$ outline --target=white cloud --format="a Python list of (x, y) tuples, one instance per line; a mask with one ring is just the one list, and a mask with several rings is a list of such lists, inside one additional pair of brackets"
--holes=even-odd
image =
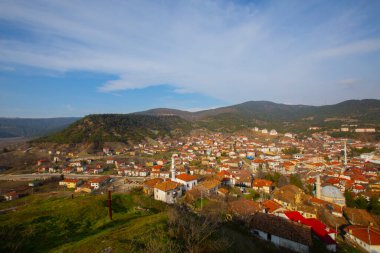
[(337, 85), (338, 84), (346, 86), (351, 86), (355, 85), (359, 83), (358, 80), (351, 78), (347, 78), (349, 79), (345, 79), (337, 81)]
[(380, 39), (367, 39), (369, 40), (365, 40), (357, 41), (339, 46), (323, 50), (317, 53), (317, 56), (322, 57), (341, 57), (353, 55), (358, 54), (363, 54), (378, 51), (380, 50)]
[[(98, 91), (111, 93), (128, 89), (138, 89), (161, 84), (170, 84), (176, 87), (174, 91), (178, 93), (197, 92), (231, 102), (240, 102), (246, 100), (274, 100), (279, 102), (288, 101), (314, 103), (309, 100), (317, 99), (316, 92), (323, 95), (328, 87), (320, 84), (326, 83), (324, 70), (332, 66), (322, 60), (333, 57), (362, 55), (369, 52), (376, 53), (380, 48), (380, 40), (372, 35), (377, 32), (363, 25), (371, 7), (364, 10), (357, 8), (343, 7), (338, 4), (333, 8), (326, 4), (326, 9), (332, 13), (324, 17), (324, 9), (304, 1), (285, 4), (281, 1), (267, 2), (262, 5), (248, 4), (244, 5), (226, 1), (179, 1), (173, 2), (149, 1), (116, 1), (111, 3), (94, 0), (90, 5), (84, 1), (0, 1), (0, 20), (4, 20), (31, 33), (31, 38), (16, 37), (10, 38), (6, 37), (0, 38), (0, 62), (12, 64), (21, 64), (61, 71), (80, 70), (102, 72), (117, 75), (118, 79), (109, 81), (98, 87)], [(354, 65), (350, 72), (360, 71)], [(339, 77), (328, 77), (328, 80), (337, 80)], [(368, 64), (358, 61), (358, 65)]]

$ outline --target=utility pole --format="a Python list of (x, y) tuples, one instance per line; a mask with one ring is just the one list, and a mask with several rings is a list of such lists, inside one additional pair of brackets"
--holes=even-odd
[(201, 189), (201, 210), (203, 210), (203, 192)]
[(108, 194), (108, 203), (109, 215), (111, 221), (112, 219), (112, 214), (111, 199), (111, 192), (109, 189)]
[(371, 243), (370, 232), (370, 227), (368, 224), (367, 232), (368, 232), (369, 246), (370, 247), (371, 247)]

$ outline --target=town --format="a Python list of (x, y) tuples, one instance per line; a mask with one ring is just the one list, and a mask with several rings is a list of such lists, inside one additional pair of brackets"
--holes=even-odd
[[(315, 237), (328, 251), (335, 252), (339, 249), (339, 242), (343, 241), (363, 251), (370, 252), (380, 252), (380, 239), (379, 220), (374, 216), (380, 214), (379, 192), (380, 186), (378, 171), (380, 167), (380, 143), (368, 142), (345, 138), (334, 138), (322, 132), (315, 132), (307, 136), (299, 136), (294, 133), (279, 134), (275, 129), (268, 130), (255, 127), (248, 130), (247, 134), (197, 133), (174, 140), (169, 139), (129, 146), (103, 145), (102, 150), (94, 154), (83, 154), (72, 148), (61, 148), (47, 149), (36, 146), (30, 147), (46, 158), (37, 160), (33, 166), (34, 173), (24, 174), (2, 174), (0, 180), (24, 181), (28, 184), (8, 190), (2, 194), (6, 201), (11, 201), (29, 194), (31, 189), (35, 189), (47, 183), (56, 185), (57, 189), (71, 191), (73, 197), (78, 194), (128, 193), (132, 189), (140, 188), (147, 196), (171, 205), (187, 205), (194, 211), (206, 209), (216, 203), (225, 204), (227, 219), (236, 219), (244, 222), (253, 236), (296, 252), (309, 252)], [(347, 132), (347, 126), (342, 126), (341, 132)]]

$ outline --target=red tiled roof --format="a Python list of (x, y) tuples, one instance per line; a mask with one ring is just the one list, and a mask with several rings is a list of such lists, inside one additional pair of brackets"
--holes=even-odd
[(282, 207), (280, 204), (272, 200), (267, 200), (263, 202), (263, 205), (266, 210), (270, 213), (271, 213), (278, 209)]
[(363, 241), (368, 244), (371, 242), (370, 244), (373, 245), (380, 245), (380, 231), (372, 227), (368, 228), (367, 226), (351, 225), (347, 227), (344, 229), (354, 236), (362, 241)]
[(107, 176), (103, 176), (101, 177), (93, 178), (88, 181), (91, 183), (101, 183), (109, 179), (109, 177)]
[[(326, 225), (314, 218), (309, 218), (307, 219), (302, 216), (299, 212), (295, 211), (285, 211), (284, 213), (289, 219), (293, 221), (302, 223), (303, 224), (311, 227), (314, 234), (318, 236), (325, 244), (336, 244), (336, 242), (331, 238), (326, 230)], [(336, 232), (335, 231), (330, 229), (330, 231)]]
[(80, 180), (79, 179), (69, 178), (67, 178), (63, 180), (65, 183), (76, 183)]
[(273, 182), (268, 180), (262, 179), (255, 179), (254, 182), (254, 186), (257, 187), (262, 187), (266, 186), (268, 187), (272, 186)]
[(338, 184), (339, 183), (339, 179), (337, 178), (329, 178), (326, 182), (330, 184)]
[(156, 188), (165, 192), (173, 190), (180, 186), (181, 186), (181, 184), (171, 181), (166, 181), (161, 183), (155, 184), (157, 185), (153, 188)]
[(188, 182), (189, 181), (197, 180), (197, 177), (184, 173), (182, 174), (180, 174), (176, 176), (177, 179)]
[(236, 214), (245, 216), (246, 215), (251, 215), (260, 211), (260, 204), (252, 200), (244, 199), (238, 199), (240, 200), (236, 200), (229, 203), (229, 210)]
[(151, 179), (144, 182), (144, 185), (151, 188), (155, 187), (157, 184), (163, 182), (163, 179), (159, 178), (153, 178), (155, 179)]

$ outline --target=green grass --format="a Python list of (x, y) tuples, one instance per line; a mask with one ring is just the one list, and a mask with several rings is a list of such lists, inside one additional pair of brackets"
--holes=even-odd
[[(146, 237), (146, 233), (151, 233), (150, 229), (163, 229), (165, 217), (165, 204), (155, 201), (139, 193), (113, 195), (113, 220), (111, 221), (108, 216), (107, 200), (105, 195), (89, 195), (77, 196), (73, 199), (69, 196), (62, 196), (34, 195), (12, 202), (0, 203), (0, 209), (8, 208), (12, 205), (19, 205), (16, 211), (9, 212), (0, 216), (0, 252), (46, 252), (59, 250), (65, 252), (91, 252), (96, 252), (110, 246), (115, 250), (122, 252), (127, 247), (134, 247), (134, 252), (141, 248)], [(135, 245), (129, 241), (138, 240), (142, 241)]]
[(194, 207), (198, 209), (204, 208), (208, 208), (206, 207), (210, 204), (210, 200), (206, 198), (201, 199), (203, 200), (199, 199), (197, 199), (194, 203)]
[[(110, 248), (114, 252), (184, 252), (183, 239), (175, 239), (171, 233), (173, 229), (172, 225), (168, 224), (168, 216), (172, 217), (166, 204), (154, 200), (138, 191), (127, 194), (113, 194), (112, 198), (113, 214), (113, 221), (108, 218), (107, 195), (77, 195), (72, 200), (70, 192), (61, 192), (57, 194), (37, 194), (13, 201), (0, 203), (0, 210), (16, 206), (16, 211), (10, 211), (4, 214), (0, 214), (0, 252), (100, 252), (105, 249)], [(210, 247), (209, 252), (278, 252), (278, 248), (269, 243), (253, 237), (242, 224), (227, 222), (220, 226), (213, 237), (208, 241), (209, 245), (216, 245), (221, 238), (224, 248), (214, 251)], [(340, 242), (340, 252), (357, 252), (354, 248)], [(203, 209), (213, 209), (215, 202), (203, 199)], [(314, 252), (324, 252), (322, 245), (316, 245)], [(200, 208), (200, 200), (195, 205)], [(186, 218), (189, 213), (180, 217)], [(281, 249), (284, 253), (289, 251)]]

